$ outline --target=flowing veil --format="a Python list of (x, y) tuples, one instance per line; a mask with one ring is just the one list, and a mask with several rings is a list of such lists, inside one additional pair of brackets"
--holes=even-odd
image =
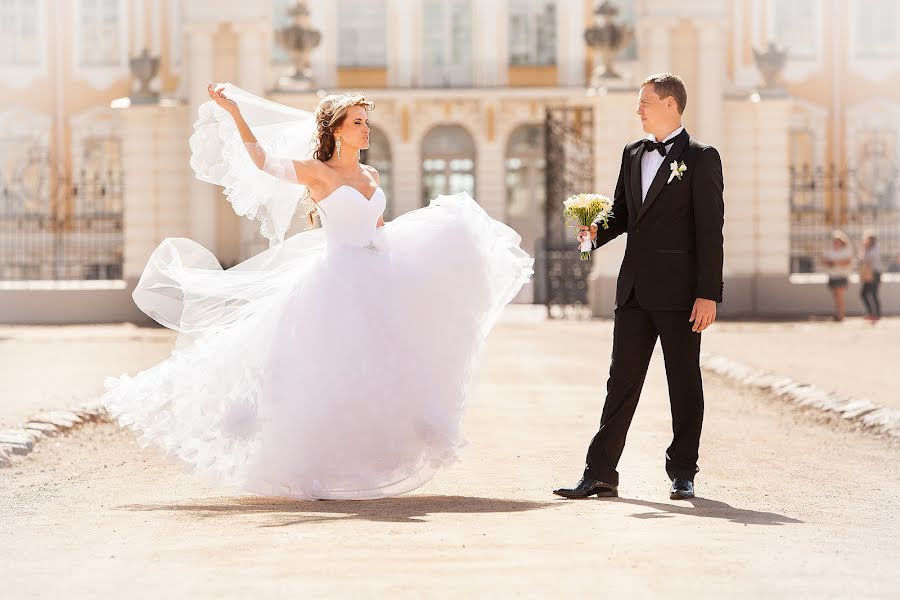
[[(212, 100), (200, 105), (190, 142), (192, 153), (190, 163), (198, 179), (224, 187), (224, 193), (236, 214), (260, 222), (260, 232), (271, 242), (268, 249), (224, 271), (213, 253), (188, 238), (165, 238), (152, 254), (132, 296), (137, 306), (157, 322), (180, 333), (178, 344), (182, 346), (212, 331), (219, 331), (252, 316), (292, 280), (285, 274), (306, 257), (324, 249), (322, 230), (309, 230), (283, 241), (297, 208), (305, 211), (310, 200), (304, 186), (281, 179), (257, 167), (251, 159), (231, 116)], [(313, 113), (282, 105), (251, 94), (229, 83), (216, 85), (224, 88), (226, 95), (237, 103), (244, 118), (268, 156), (301, 159), (311, 157), (316, 124)]]
[[(306, 197), (306, 186), (281, 180), (258, 168), (250, 158), (232, 118), (228, 112), (210, 100), (200, 106), (190, 142), (192, 153), (190, 163), (198, 179), (225, 187), (224, 192), (237, 215), (260, 221), (260, 231), (273, 246), (282, 242), (301, 198)], [(227, 96), (238, 104), (242, 115), (268, 156), (276, 156), (299, 160), (311, 157), (316, 124), (313, 113), (282, 105), (251, 94), (231, 84), (216, 84), (224, 88)]]

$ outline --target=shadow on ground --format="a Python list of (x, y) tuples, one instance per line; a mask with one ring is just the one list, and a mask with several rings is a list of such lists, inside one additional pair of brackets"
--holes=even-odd
[(228, 498), (215, 502), (169, 504), (125, 505), (121, 509), (136, 511), (164, 511), (193, 514), (201, 518), (219, 518), (232, 516), (271, 515), (271, 521), (261, 526), (274, 527), (345, 520), (361, 520), (379, 522), (428, 522), (424, 517), (435, 514), (464, 514), (513, 513), (544, 509), (559, 505), (553, 502), (539, 502), (460, 496), (406, 496), (386, 499), (359, 501), (306, 501), (283, 498)]
[(620, 497), (603, 501), (627, 504), (652, 509), (648, 512), (639, 512), (630, 516), (641, 519), (668, 518), (679, 515), (727, 520), (734, 523), (749, 525), (772, 525), (801, 524), (803, 521), (775, 513), (736, 508), (724, 502), (703, 498), (695, 498), (682, 504), (673, 504), (652, 502), (643, 500)]

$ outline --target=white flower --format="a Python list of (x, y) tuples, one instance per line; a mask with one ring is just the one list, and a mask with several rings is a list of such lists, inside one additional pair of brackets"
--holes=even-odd
[(671, 182), (676, 177), (680, 180), (682, 179), (683, 175), (687, 170), (687, 167), (683, 161), (679, 164), (673, 160), (670, 164), (671, 173), (667, 182), (667, 184)]
[(593, 203), (599, 202), (604, 207), (611, 206), (611, 202), (609, 198), (600, 194), (581, 193), (581, 194), (574, 195), (564, 201), (564, 209), (589, 209)]

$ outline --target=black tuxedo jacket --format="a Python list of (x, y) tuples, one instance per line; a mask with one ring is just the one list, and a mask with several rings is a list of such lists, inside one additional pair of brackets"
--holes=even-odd
[[(691, 310), (697, 297), (721, 302), (723, 291), (723, 225), (724, 221), (723, 178), (721, 160), (716, 149), (693, 140), (684, 129), (674, 140), (648, 191), (646, 199), (642, 202), (641, 175), (641, 159), (645, 151), (642, 140), (628, 144), (624, 149), (619, 176), (613, 199), (613, 216), (609, 221), (609, 229), (599, 227), (594, 247), (598, 248), (624, 233), (628, 233), (626, 249), (617, 282), (616, 304), (622, 307), (633, 290), (640, 305), (647, 310)], [(668, 183), (672, 161), (683, 162), (687, 168), (680, 180), (676, 177)]]

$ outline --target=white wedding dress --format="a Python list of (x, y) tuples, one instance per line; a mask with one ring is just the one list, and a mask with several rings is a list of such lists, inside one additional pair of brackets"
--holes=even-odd
[[(482, 344), (499, 314), (531, 275), (533, 260), (519, 247), (520, 237), (510, 228), (490, 218), (467, 193), (440, 197), (377, 228), (387, 200), (379, 187), (370, 198), (344, 184), (317, 204), (323, 227), (280, 240), (297, 205), (297, 189), (252, 166), (227, 114), (211, 102), (203, 105), (191, 144), (198, 178), (223, 184), (237, 213), (260, 220), (272, 247), (225, 271), (207, 249), (185, 238), (166, 238), (152, 255), (133, 295), (137, 305), (155, 320), (181, 333), (171, 357), (136, 375), (107, 379), (103, 403), (118, 422), (137, 431), (142, 445), (153, 443), (191, 466), (196, 474), (227, 490), (309, 499), (362, 499), (392, 496), (418, 488), (454, 459), (461, 444), (459, 424), (471, 387), (472, 371)], [(275, 105), (228, 85), (263, 147), (274, 153), (284, 131), (309, 131), (309, 113)]]

